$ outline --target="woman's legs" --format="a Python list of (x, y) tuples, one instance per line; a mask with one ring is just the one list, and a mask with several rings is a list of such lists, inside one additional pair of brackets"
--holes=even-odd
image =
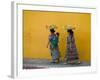
[(58, 63), (59, 61), (59, 54), (57, 49), (53, 49), (51, 50), (52, 56), (52, 62), (54, 63)]

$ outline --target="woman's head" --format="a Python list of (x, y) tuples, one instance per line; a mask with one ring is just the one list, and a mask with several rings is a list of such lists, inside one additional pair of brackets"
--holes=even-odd
[(67, 31), (69, 34), (69, 35), (73, 36), (74, 33), (72, 29), (68, 29)]
[(53, 33), (56, 31), (54, 29), (50, 29), (50, 32)]

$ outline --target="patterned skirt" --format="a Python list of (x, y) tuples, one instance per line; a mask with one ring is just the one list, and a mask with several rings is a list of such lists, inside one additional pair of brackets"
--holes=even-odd
[(53, 61), (57, 60), (58, 58), (59, 60), (59, 52), (58, 48), (52, 49), (50, 47), (51, 56)]
[(74, 43), (72, 47), (73, 48), (69, 48), (69, 46), (67, 46), (66, 61), (68, 63), (77, 63), (79, 60), (79, 58), (76, 46), (75, 45)]

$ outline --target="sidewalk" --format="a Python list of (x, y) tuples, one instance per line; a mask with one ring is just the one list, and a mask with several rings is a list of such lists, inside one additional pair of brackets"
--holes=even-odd
[(63, 62), (57, 63), (51, 63), (50, 60), (44, 59), (24, 59), (23, 62), (23, 69), (36, 69), (49, 68), (57, 68), (70, 67), (75, 67), (86, 66), (90, 66), (90, 63), (82, 62), (79, 64), (64, 64)]

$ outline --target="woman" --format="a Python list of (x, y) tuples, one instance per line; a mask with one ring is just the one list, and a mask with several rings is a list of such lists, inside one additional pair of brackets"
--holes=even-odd
[(50, 51), (52, 58), (52, 63), (58, 63), (59, 61), (59, 56), (58, 43), (58, 35), (55, 34), (55, 30), (52, 28), (51, 30), (50, 28), (50, 33), (51, 33), (48, 38), (49, 38), (49, 40), (47, 46), (47, 48), (49, 44), (50, 46)]
[(67, 50), (65, 58), (66, 59), (66, 63), (80, 63), (78, 54), (75, 42), (74, 33), (72, 29), (70, 28), (71, 29), (67, 29), (68, 34), (67, 39)]

